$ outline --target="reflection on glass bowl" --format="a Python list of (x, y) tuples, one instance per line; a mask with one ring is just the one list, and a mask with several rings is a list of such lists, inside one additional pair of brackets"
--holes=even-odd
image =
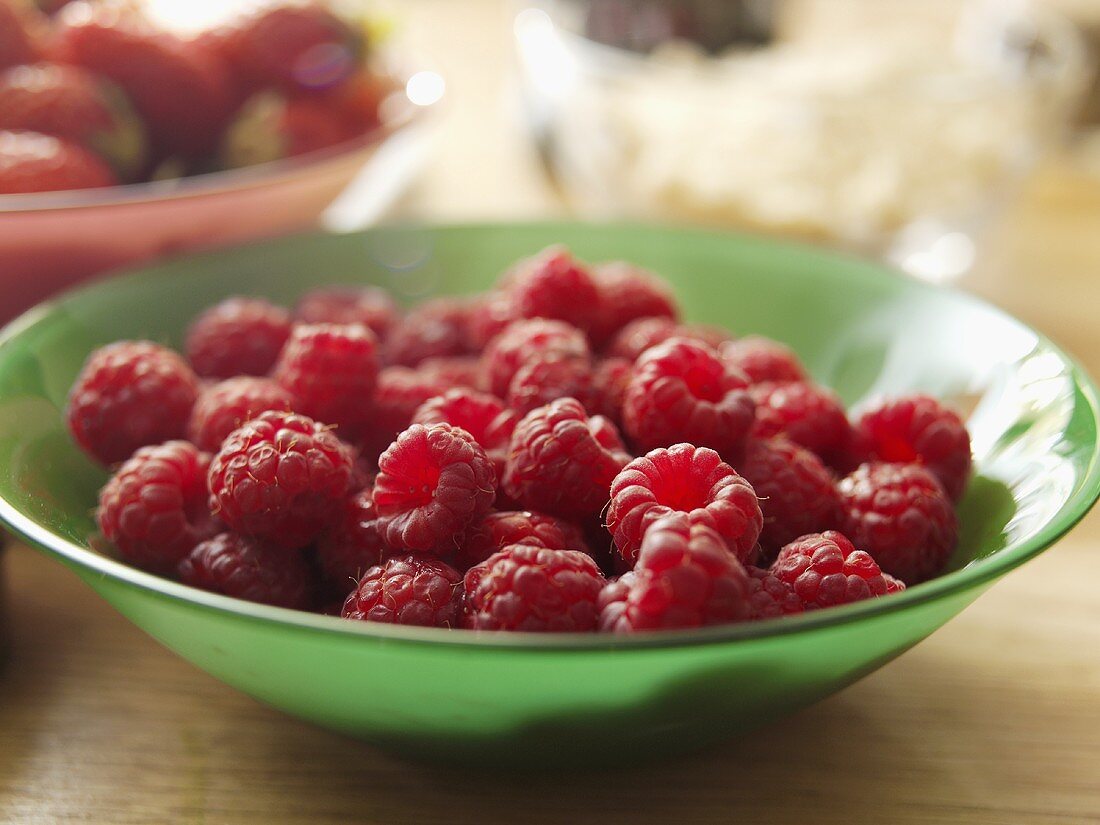
[(629, 49), (610, 43), (606, 24), (600, 28), (600, 42), (585, 37), (594, 3), (550, 2), (520, 10), (514, 28), (527, 116), (552, 171), (577, 209), (590, 216), (630, 216), (740, 227), (825, 242), (892, 257), (912, 272), (935, 279), (964, 272), (973, 260), (973, 234), (1061, 131), (1085, 82), (1087, 63), (1077, 32), (1062, 19), (1021, 6), (978, 3), (885, 4), (892, 14), (875, 14), (878, 4), (804, 0), (777, 5), (774, 38), (764, 45), (744, 39), (716, 54), (686, 40), (668, 40), (644, 52), (635, 51), (637, 31), (630, 28)]

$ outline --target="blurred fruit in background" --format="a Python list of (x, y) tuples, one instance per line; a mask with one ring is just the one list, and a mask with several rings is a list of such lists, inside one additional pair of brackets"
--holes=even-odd
[(40, 133), (23, 131), (0, 131), (0, 194), (7, 194), (101, 187), (114, 185), (118, 181), (105, 162), (98, 156), (72, 141)]

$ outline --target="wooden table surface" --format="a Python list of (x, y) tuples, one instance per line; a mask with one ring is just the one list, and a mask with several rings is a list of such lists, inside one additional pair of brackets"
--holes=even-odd
[[(193, 668), (132, 627), (64, 569), (23, 547), (14, 547), (7, 564), (12, 653), (0, 683), (0, 820), (13, 823), (528, 822), (1098, 823), (1100, 817), (1100, 518), (1095, 513), (1054, 549), (1006, 578), (956, 620), (904, 656), (840, 694), (759, 733), (659, 768), (562, 777), (513, 777), (414, 766), (263, 707)], [(410, 37), (450, 78), (451, 106), (434, 159), (422, 183), (400, 208), (401, 214), (434, 218), (520, 218), (561, 212), (518, 134), (503, 75), (506, 19), (498, 3), (407, 3)], [(1084, 181), (1066, 162), (1045, 169), (991, 235), (978, 271), (963, 284), (1048, 332), (1100, 376), (1100, 183)]]

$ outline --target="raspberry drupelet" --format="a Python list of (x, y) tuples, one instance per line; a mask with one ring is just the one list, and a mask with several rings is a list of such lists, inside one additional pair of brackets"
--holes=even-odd
[(305, 546), (337, 517), (352, 480), (353, 458), (351, 451), (327, 428), (306, 416), (269, 410), (228, 435), (211, 463), (209, 478), (211, 510), (234, 530), (281, 547), (296, 548)]
[(958, 521), (950, 500), (937, 480), (926, 468), (913, 464), (866, 463), (843, 479), (838, 485), (841, 507), (841, 529), (871, 555), (883, 570), (911, 585), (926, 580), (943, 569), (955, 548), (958, 537)]
[(764, 439), (782, 435), (815, 453), (826, 462), (847, 444), (851, 428), (842, 405), (835, 393), (825, 387), (805, 382), (769, 382), (752, 384), (750, 392), (756, 404), (756, 417), (751, 433), (754, 438)]
[(192, 444), (182, 441), (171, 441), (160, 445), (143, 447), (124, 463), (100, 491), (96, 516), (100, 531), (116, 547), (122, 559), (151, 572), (165, 573), (173, 571), (178, 563), (199, 542), (215, 533), (219, 526), (208, 510), (207, 471), (211, 456), (197, 450)]
[(291, 332), (291, 319), (288, 311), (265, 300), (257, 298), (234, 297), (225, 300), (207, 309), (192, 322), (186, 335), (185, 352), (196, 373), (203, 377), (218, 378), (230, 378), (241, 375), (265, 375), (271, 370)]
[(300, 298), (294, 309), (294, 321), (305, 324), (361, 324), (369, 328), (381, 342), (400, 318), (400, 311), (390, 294), (382, 288), (370, 286), (335, 286), (310, 291)]
[(746, 375), (752, 383), (773, 382), (808, 381), (808, 376), (805, 369), (793, 351), (779, 342), (760, 336), (748, 336), (722, 344), (719, 348), (720, 358), (733, 365)]
[(611, 481), (630, 459), (613, 424), (601, 416), (589, 417), (577, 399), (565, 398), (532, 411), (519, 422), (513, 434), (504, 479), (504, 489), (508, 496), (528, 508), (572, 520), (581, 520), (597, 516), (609, 501)]
[(312, 571), (299, 551), (289, 551), (234, 533), (221, 533), (199, 544), (179, 563), (177, 573), (183, 583), (209, 591), (249, 601), (306, 611), (312, 606), (315, 585)]
[(368, 569), (380, 563), (391, 551), (382, 536), (382, 527), (373, 503), (372, 488), (368, 486), (345, 500), (342, 514), (338, 515), (335, 521), (320, 537), (316, 543), (316, 555), (324, 582), (335, 592), (345, 595)]
[(380, 520), (383, 538), (394, 550), (416, 553), (449, 553), (455, 549), (467, 527), (490, 510), (496, 491), (496, 474), (491, 460), (469, 433), (462, 429), (445, 424), (422, 425), (414, 423), (379, 458), (379, 473), (374, 482), (373, 499)]
[(199, 392), (199, 380), (187, 363), (173, 351), (147, 341), (122, 341), (99, 348), (89, 356), (69, 393), (66, 416), (69, 431), (83, 449), (103, 464), (112, 464), (124, 460), (141, 447), (185, 437), (192, 409)]
[(601, 627), (616, 633), (626, 633), (648, 630), (689, 628), (743, 621), (750, 617), (750, 585), (748, 573), (715, 531), (703, 524), (693, 523), (686, 513), (673, 513), (655, 522), (645, 535), (634, 574), (624, 600), (604, 597), (605, 613), (601, 618)]
[(489, 513), (470, 527), (461, 546), (455, 553), (454, 562), (463, 571), (485, 560), (508, 545), (521, 544), (544, 547), (552, 549), (588, 551), (587, 543), (580, 528), (572, 523), (544, 514), (527, 511), (498, 511)]
[(882, 462), (923, 464), (940, 482), (951, 499), (955, 502), (961, 497), (970, 475), (972, 460), (969, 435), (959, 415), (928, 395), (915, 395), (882, 401), (862, 414), (856, 424), (857, 431), (864, 436), (873, 457)]
[(806, 610), (845, 604), (903, 589), (904, 585), (884, 573), (869, 553), (857, 549), (847, 537), (835, 530), (823, 533), (806, 535), (782, 548), (769, 572), (790, 586)]
[(509, 273), (506, 286), (511, 299), (513, 312), (520, 318), (544, 318), (564, 321), (586, 332), (597, 323), (600, 312), (600, 294), (591, 273), (563, 247), (555, 246), (547, 249), (529, 259), (522, 261)]
[(739, 471), (752, 486), (758, 496), (763, 514), (763, 526), (760, 541), (768, 557), (774, 557), (778, 549), (800, 536), (834, 528), (839, 525), (839, 499), (832, 474), (817, 455), (787, 439), (782, 437), (773, 439), (749, 439), (743, 459), (736, 464)]
[(796, 593), (792, 584), (781, 578), (773, 570), (750, 567), (748, 571), (750, 578), (750, 586), (749, 595), (751, 619), (756, 620), (800, 613), (804, 610), (802, 602)]
[(337, 426), (341, 435), (352, 438), (363, 429), (371, 415), (371, 406), (379, 369), (376, 338), (368, 328), (360, 324), (343, 325), (317, 324), (296, 326), (279, 357), (273, 373), (275, 380), (293, 393), (299, 404), (299, 411), (323, 423)]
[(595, 630), (597, 623), (597, 600), (606, 580), (592, 558), (583, 552), (516, 544), (508, 546), (469, 570), (465, 576), (466, 598), (465, 627), (478, 630), (507, 630), (527, 632), (585, 632)]
[(451, 567), (438, 559), (408, 556), (387, 560), (367, 570), (345, 601), (340, 615), (346, 619), (428, 627), (453, 628), (461, 626), (463, 597), (462, 575)]
[(413, 416), (412, 423), (425, 425), (446, 424), (461, 428), (472, 435), (493, 462), (498, 479), (502, 478), (512, 434), (520, 417), (512, 410), (508, 409), (500, 399), (488, 394), (466, 389), (453, 389), (429, 399), (419, 406)]
[(375, 459), (412, 423), (412, 418), (421, 404), (448, 391), (451, 387), (437, 377), (406, 367), (395, 366), (382, 369), (378, 376), (372, 408), (370, 425), (363, 434), (363, 453)]
[(583, 331), (562, 321), (536, 318), (514, 321), (489, 342), (481, 357), (483, 380), (491, 392), (501, 398), (506, 397), (513, 378), (524, 364), (532, 358), (555, 356), (565, 358), (587, 359), (591, 356)]
[(646, 533), (656, 521), (674, 512), (685, 513), (692, 524), (703, 524), (713, 529), (722, 539), (730, 551), (742, 561), (747, 561), (759, 537), (762, 524), (761, 507), (751, 485), (713, 450), (686, 444), (678, 444), (671, 447), (653, 450), (629, 463), (615, 478), (611, 487), (611, 502), (606, 515), (606, 521), (620, 555), (630, 565), (636, 560)]
[(511, 380), (506, 398), (509, 407), (522, 415), (547, 404), (559, 398), (568, 397), (576, 398), (585, 408), (594, 410), (599, 401), (595, 387), (591, 361), (586, 357), (563, 357), (552, 355), (537, 355), (520, 367)]
[(753, 423), (754, 404), (747, 390), (748, 379), (733, 367), (722, 362), (712, 348), (698, 342), (683, 338), (672, 338), (646, 351), (637, 360), (624, 394), (622, 417), (625, 432), (640, 449), (651, 449), (682, 441), (709, 448), (731, 457), (738, 454)]
[(190, 438), (200, 449), (216, 452), (227, 435), (255, 416), (270, 410), (290, 412), (297, 406), (297, 400), (292, 392), (271, 379), (251, 376), (243, 376), (224, 380), (203, 388), (192, 410), (188, 429)]

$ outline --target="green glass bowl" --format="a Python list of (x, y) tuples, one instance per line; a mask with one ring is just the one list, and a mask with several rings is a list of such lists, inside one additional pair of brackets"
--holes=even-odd
[[(564, 224), (379, 229), (360, 234), (299, 236), (168, 263), (76, 291), (27, 314), (7, 328), (0, 340), (0, 517), (24, 538), (61, 560), (138, 626), (215, 677), (281, 710), (403, 753), (462, 762), (526, 765), (654, 759), (750, 728), (824, 697), (883, 665), (953, 617), (1002, 575), (1044, 550), (1084, 515), (1098, 496), (1096, 390), (1080, 368), (1046, 339), (986, 304), (964, 295), (903, 279), (875, 265), (806, 247), (701, 231)], [(946, 574), (890, 597), (779, 620), (634, 637), (466, 633), (361, 623), (261, 606), (202, 592), (130, 568), (91, 550), (94, 501), (105, 474), (72, 446), (60, 417), (69, 385), (91, 348), (119, 338), (149, 338), (178, 346), (188, 320), (202, 308), (232, 293), (260, 294), (285, 303), (311, 287), (332, 282), (371, 282), (411, 299), (431, 293), (469, 293), (484, 289), (515, 259), (560, 241), (588, 260), (624, 258), (659, 271), (675, 284), (689, 319), (772, 336), (794, 345), (815, 375), (853, 404), (870, 395), (921, 390), (954, 401), (968, 411), (978, 473), (960, 506), (962, 537)]]

